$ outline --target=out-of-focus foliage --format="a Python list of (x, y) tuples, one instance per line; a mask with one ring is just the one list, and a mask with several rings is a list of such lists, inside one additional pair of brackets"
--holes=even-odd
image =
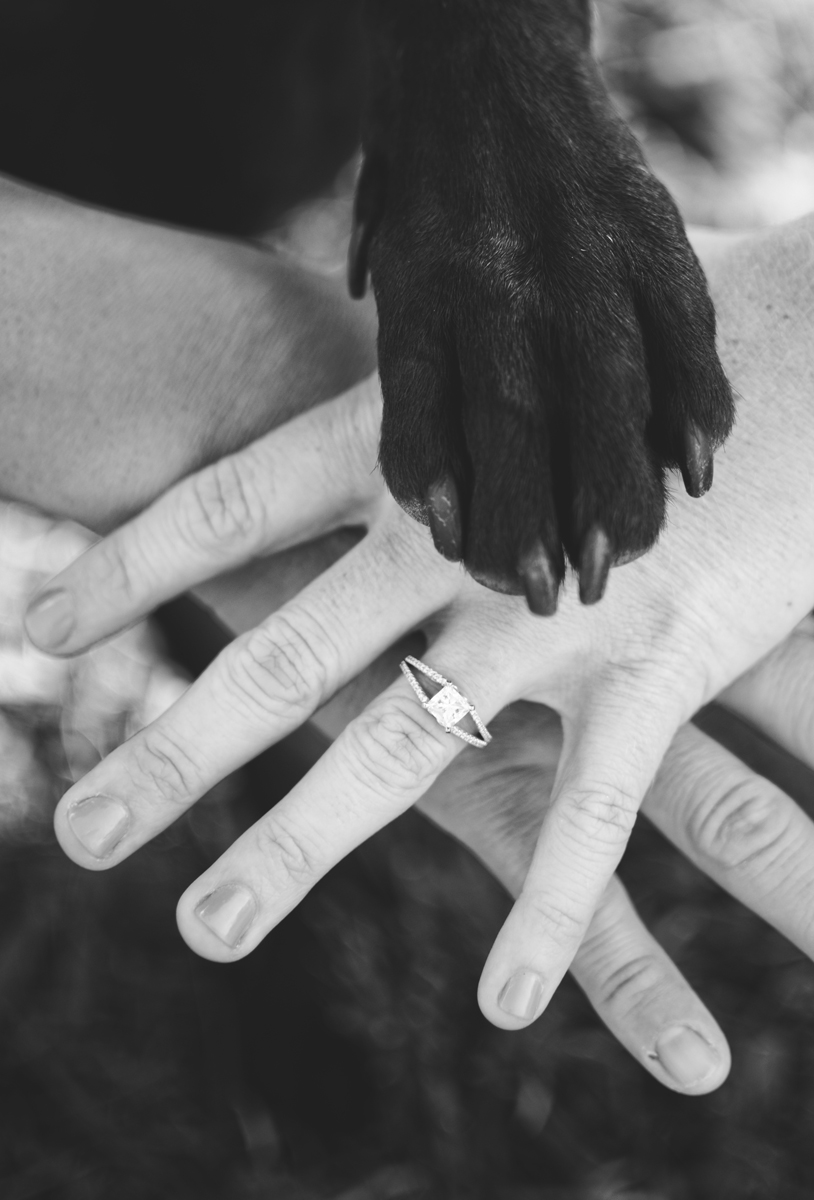
[(598, 0), (598, 52), (618, 106), (642, 139), (652, 165), (670, 187), (688, 221), (713, 225), (748, 227), (790, 219), (814, 208), (814, 2), (810, 0)]
[(50, 825), (51, 804), (70, 783), (83, 775), (126, 738), (160, 714), (185, 690), (188, 681), (164, 658), (152, 627), (146, 621), (84, 654), (63, 660), (38, 652), (24, 636), (23, 616), (28, 600), (35, 591), (88, 547), (92, 535), (69, 521), (54, 521), (18, 504), (0, 504), (0, 838), (39, 836), (43, 819)]
[[(596, 0), (596, 49), (617, 106), (642, 141), (651, 165), (668, 186), (688, 223), (743, 229), (790, 220), (814, 209), (814, 0)], [(317, 269), (334, 275), (344, 271), (353, 191), (358, 162), (354, 159), (325, 194), (296, 207), (275, 230), (271, 241)]]

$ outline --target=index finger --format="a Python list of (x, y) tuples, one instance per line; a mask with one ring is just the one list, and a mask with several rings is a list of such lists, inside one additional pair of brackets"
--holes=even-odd
[(144, 512), (95, 545), (51, 581), (31, 602), (26, 617), (26, 631), (37, 647), (50, 653), (74, 654), (140, 618), (165, 601), (212, 576), (240, 566), (250, 558), (270, 554), (347, 524), (362, 522), (381, 486), (375, 469), (381, 404), (377, 378), (371, 377), (345, 394), (317, 407), (175, 485)]

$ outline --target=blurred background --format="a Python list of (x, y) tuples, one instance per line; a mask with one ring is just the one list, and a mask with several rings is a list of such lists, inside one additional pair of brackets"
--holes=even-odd
[[(814, 1191), (814, 965), (702, 876), (642, 820), (621, 871), (644, 918), (703, 996), (731, 1038), (735, 1064), (728, 1084), (709, 1098), (688, 1100), (662, 1090), (613, 1041), (570, 980), (534, 1028), (509, 1038), (486, 1024), (474, 1004), (480, 966), (508, 907), (508, 897), (469, 854), (414, 813), (403, 817), (336, 869), (250, 959), (226, 969), (188, 954), (174, 927), (177, 894), (259, 813), (285, 793), (325, 746), (308, 728), (225, 782), (184, 820), (112, 874), (83, 874), (57, 850), (49, 824), (54, 802), (71, 781), (173, 699), (225, 643), (224, 631), (188, 600), (169, 606), (149, 625), (65, 666), (36, 654), (22, 641), (21, 616), (28, 593), (85, 545), (84, 532), (8, 506), (0, 512), (0, 1199), (161, 1200), (748, 1200), (808, 1200)], [(221, 233), (270, 239), (325, 271), (340, 270), (347, 236), (363, 75), (356, 0), (5, 0), (0, 6), (0, 170), (94, 204)], [(814, 3), (810, 0), (599, 0), (597, 46), (610, 87), (689, 221), (739, 228), (783, 221), (814, 208)], [(814, 812), (813, 778), (758, 736), (712, 708), (698, 720)]]
[(809, 0), (598, 0), (598, 48), (607, 79), (620, 108), (642, 140), (651, 163), (670, 188), (688, 222), (724, 227), (746, 228), (793, 219), (814, 207), (814, 4)]

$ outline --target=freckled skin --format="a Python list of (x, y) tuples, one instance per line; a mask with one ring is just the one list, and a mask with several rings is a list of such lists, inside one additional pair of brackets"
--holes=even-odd
[[(715, 349), (715, 317), (704, 277), (672, 200), (647, 168), (634, 137), (613, 110), (591, 55), (588, 0), (369, 0), (366, 10), (372, 72), (349, 275), (352, 293), (361, 294), (369, 269), (379, 313), (379, 366), (385, 398), (380, 461), (391, 492), (414, 516), (429, 521), (441, 553), (459, 557), (486, 586), (526, 594), (534, 611), (553, 612), (567, 557), (581, 573), (585, 602), (600, 599), (610, 561), (628, 560), (653, 545), (665, 518), (664, 470), (679, 467), (690, 495), (702, 495), (711, 483), (712, 451), (731, 430), (734, 402)], [(450, 534), (448, 494), (457, 494), (459, 543)]]

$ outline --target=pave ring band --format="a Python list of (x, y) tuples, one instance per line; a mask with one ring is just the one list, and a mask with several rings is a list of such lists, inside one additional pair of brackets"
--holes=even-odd
[[(408, 655), (400, 664), (400, 668), (424, 709), (433, 715), (447, 733), (451, 733), (477, 748), (485, 748), (493, 738), (477, 713), (474, 707), (449, 680), (415, 657)], [(441, 690), (431, 697), (426, 694), (418, 680), (412, 671), (411, 666), (441, 686)], [(459, 728), (458, 724), (467, 714), (471, 716), (481, 736), (479, 738)]]

